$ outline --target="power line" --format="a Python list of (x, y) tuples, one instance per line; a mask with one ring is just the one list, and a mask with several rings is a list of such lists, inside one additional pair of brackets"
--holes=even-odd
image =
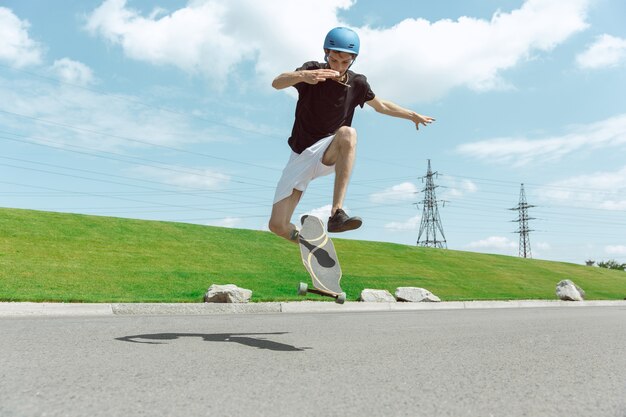
[(27, 119), (50, 125), (61, 127), (67, 129), (109, 137), (129, 142), (142, 144), (148, 146), (182, 153), (192, 155), (224, 161), (237, 164), (275, 171), (280, 171), (279, 169), (262, 165), (240, 161), (199, 152), (190, 151), (185, 149), (171, 146), (156, 144), (152, 142), (142, 140), (108, 133), (101, 132), (94, 130), (82, 128), (67, 124), (12, 112), (6, 110), (0, 109), (0, 113), (2, 113)]
[[(191, 206), (180, 204), (171, 204), (167, 203), (153, 202), (132, 198), (111, 195), (107, 195), (95, 192), (79, 191), (74, 191), (49, 187), (18, 183), (6, 181), (0, 181), (1, 184), (4, 184), (22, 187), (39, 189), (64, 193), (72, 195), (83, 195), (108, 199), (112, 199), (132, 202), (144, 204), (152, 204), (161, 207), (181, 208), (186, 209), (192, 209), (200, 211), (214, 211), (228, 213), (232, 215), (238, 214), (230, 210), (228, 211), (209, 209), (203, 206)], [(259, 205), (255, 203), (255, 207), (259, 207)], [(270, 208), (268, 204), (266, 208)]]
[[(154, 168), (161, 170), (187, 174), (192, 174), (200, 177), (213, 178), (221, 178), (217, 175), (212, 175), (208, 174), (204, 171), (166, 163), (149, 159), (121, 154), (113, 152), (97, 150), (98, 149), (76, 145), (62, 144), (42, 138), (32, 138), (38, 140), (32, 141), (22, 139), (8, 138), (0, 135), (0, 139), (18, 142), (28, 144), (34, 146), (44, 147), (53, 149), (57, 151), (66, 152), (93, 157), (142, 166)], [(258, 187), (268, 187), (268, 185), (251, 183), (238, 180), (233, 180), (229, 179), (229, 182), (251, 185)], [(234, 175), (228, 174), (229, 177), (236, 178), (241, 178), (247, 180), (255, 180), (255, 178)], [(65, 148), (65, 146), (73, 148), (90, 150), (98, 153), (84, 152)], [(37, 141), (43, 141), (55, 144), (60, 146), (46, 145)], [(142, 161), (142, 163), (128, 161), (125, 158), (138, 161)], [(118, 156), (118, 158), (99, 154), (100, 153), (105, 154)], [(149, 161), (151, 164), (144, 163)], [(18, 136), (23, 135), (12, 134)], [(0, 133), (6, 133), (1, 131)]]

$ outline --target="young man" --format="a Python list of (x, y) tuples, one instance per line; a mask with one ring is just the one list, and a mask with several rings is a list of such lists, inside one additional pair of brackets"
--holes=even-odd
[(327, 228), (329, 232), (341, 232), (355, 229), (361, 226), (362, 220), (358, 217), (349, 217), (342, 208), (354, 161), (357, 138), (356, 130), (351, 126), (355, 108), (367, 104), (380, 113), (412, 121), (418, 130), (420, 124), (427, 125), (435, 119), (421, 115), (375, 96), (370, 87), (365, 76), (349, 70), (359, 53), (360, 42), (357, 34), (349, 28), (336, 27), (329, 32), (324, 40), (325, 63), (309, 61), (295, 71), (281, 74), (273, 80), (272, 86), (278, 90), (293, 86), (297, 89), (299, 94), (292, 133), (288, 142), (293, 152), (277, 186), (269, 226), (272, 233), (298, 244), (298, 230), (290, 221), (298, 203), (311, 180), (335, 172), (335, 177), (331, 216), (328, 221)]

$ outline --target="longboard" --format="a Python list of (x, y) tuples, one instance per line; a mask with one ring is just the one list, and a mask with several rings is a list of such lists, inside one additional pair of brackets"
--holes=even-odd
[(323, 222), (319, 218), (309, 215), (304, 215), (301, 220), (302, 226), (299, 236), (299, 242), (302, 261), (312, 280), (313, 288), (311, 288), (305, 283), (300, 283), (298, 290), (298, 295), (305, 295), (308, 293), (313, 293), (334, 298), (337, 303), (342, 304), (346, 301), (346, 295), (341, 288), (340, 283), (342, 276), (342, 272), (333, 243), (326, 232)]

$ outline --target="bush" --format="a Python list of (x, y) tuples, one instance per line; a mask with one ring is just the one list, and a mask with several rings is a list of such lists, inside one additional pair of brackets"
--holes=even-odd
[(621, 264), (614, 260), (610, 260), (606, 261), (601, 261), (597, 263), (598, 266), (603, 268), (619, 270), (626, 271), (626, 263)]

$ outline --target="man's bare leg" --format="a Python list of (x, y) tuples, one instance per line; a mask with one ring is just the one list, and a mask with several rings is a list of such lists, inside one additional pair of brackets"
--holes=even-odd
[(271, 217), (269, 223), (269, 228), (273, 233), (294, 243), (299, 243), (296, 232), (297, 230), (296, 226), (289, 222), (299, 202), (303, 192), (295, 189), (294, 188), (292, 194), (288, 197), (274, 204), (272, 210)]
[(355, 129), (350, 127), (344, 126), (337, 131), (333, 140), (324, 154), (322, 161), (326, 166), (335, 165), (335, 178), (333, 198), (333, 204), (331, 212), (332, 217), (338, 208), (342, 208), (354, 163), (356, 152), (357, 135)]

